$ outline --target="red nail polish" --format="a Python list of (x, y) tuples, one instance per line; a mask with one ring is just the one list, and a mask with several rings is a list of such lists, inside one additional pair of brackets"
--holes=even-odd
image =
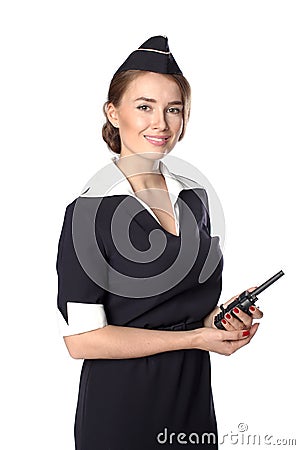
[(254, 312), (255, 311), (255, 307), (254, 306), (250, 306), (249, 310), (250, 308), (250, 311)]
[(245, 336), (249, 336), (250, 332), (251, 331), (247, 330), (245, 331), (244, 331), (242, 335)]
[(239, 309), (237, 308), (235, 308), (233, 309), (234, 313), (238, 313), (237, 314), (239, 313)]
[(224, 316), (228, 319), (231, 319), (231, 315), (228, 313)]
[(225, 324), (227, 323), (225, 319), (221, 319), (223, 320), (221, 321), (224, 325)]

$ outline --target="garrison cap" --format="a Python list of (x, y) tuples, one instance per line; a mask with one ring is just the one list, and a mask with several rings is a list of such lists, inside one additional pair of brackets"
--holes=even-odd
[(137, 50), (133, 51), (115, 73), (116, 74), (123, 71), (130, 70), (137, 70), (148, 71), (165, 74), (178, 74), (182, 75), (182, 73), (169, 49), (168, 40), (167, 36), (154, 36), (143, 43)]

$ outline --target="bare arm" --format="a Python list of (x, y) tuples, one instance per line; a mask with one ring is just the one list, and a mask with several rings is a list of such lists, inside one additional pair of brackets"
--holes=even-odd
[(110, 359), (137, 358), (167, 351), (187, 348), (190, 338), (187, 331), (179, 331), (179, 332), (155, 330), (111, 325), (106, 325), (108, 326), (84, 333), (64, 337), (68, 350), (71, 356), (76, 359), (97, 359), (101, 358)]
[(195, 330), (181, 331), (174, 331), (152, 330), (140, 328), (126, 327), (112, 325), (108, 325), (104, 327), (84, 333), (64, 337), (66, 345), (71, 356), (76, 359), (118, 359), (135, 358), (147, 356), (168, 351), (187, 349), (199, 349), (211, 351), (226, 355), (230, 355), (238, 349), (250, 342), (257, 329), (256, 325), (252, 326), (250, 331), (247, 335), (244, 331), (226, 331), (209, 328), (199, 328)]

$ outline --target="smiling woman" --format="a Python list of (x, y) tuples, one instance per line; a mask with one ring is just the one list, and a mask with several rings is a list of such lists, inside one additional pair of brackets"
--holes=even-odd
[[(58, 249), (57, 264), (58, 280), (58, 305), (64, 339), (71, 357), (83, 360), (75, 423), (76, 450), (152, 450), (161, 448), (162, 443), (172, 444), (172, 449), (190, 448), (194, 448), (196, 431), (202, 438), (201, 449), (218, 449), (216, 421), (211, 386), (209, 351), (228, 355), (249, 343), (258, 327), (252, 324), (253, 318), (262, 317), (256, 309), (251, 317), (239, 310), (238, 317), (229, 317), (223, 330), (215, 329), (213, 319), (220, 311), (217, 305), (221, 291), (222, 255), (217, 238), (211, 236), (208, 197), (204, 189), (189, 178), (171, 173), (161, 160), (183, 138), (190, 113), (190, 87), (169, 50), (167, 38), (157, 35), (145, 42), (139, 49), (134, 51), (113, 76), (104, 108), (106, 122), (103, 128), (103, 136), (110, 149), (117, 155), (107, 170), (99, 171), (90, 181), (80, 196), (67, 206)], [(206, 277), (199, 282), (199, 274), (208, 267)], [(170, 440), (166, 434), (171, 429)]]

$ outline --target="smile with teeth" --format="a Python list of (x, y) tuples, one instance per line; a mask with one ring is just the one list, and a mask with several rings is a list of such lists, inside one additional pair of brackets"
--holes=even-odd
[(155, 145), (162, 145), (166, 143), (169, 140), (170, 136), (154, 136), (144, 135), (145, 139), (149, 142)]

